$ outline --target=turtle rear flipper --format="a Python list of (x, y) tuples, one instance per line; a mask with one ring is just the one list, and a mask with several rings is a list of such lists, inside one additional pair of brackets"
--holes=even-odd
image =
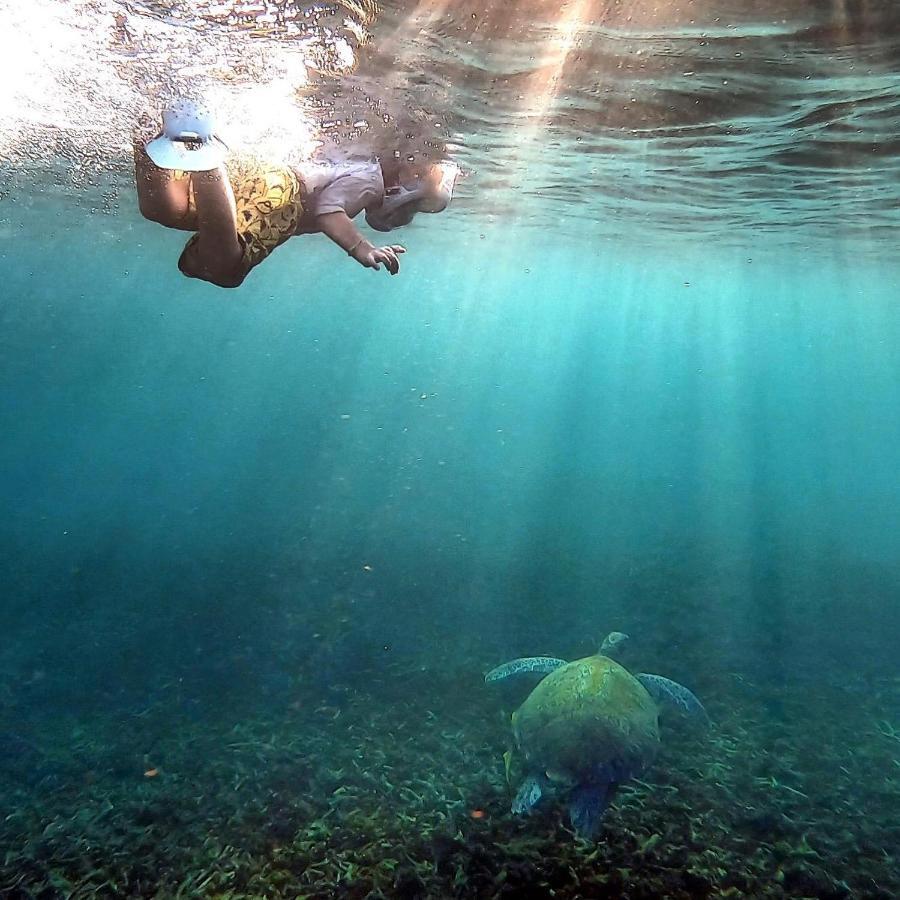
[(614, 793), (614, 785), (608, 784), (599, 784), (581, 785), (573, 789), (569, 803), (569, 814), (571, 823), (577, 835), (584, 840), (593, 840), (607, 807)]
[(699, 699), (686, 687), (665, 677), (653, 674), (641, 673), (635, 676), (646, 689), (661, 708), (673, 710), (681, 714), (708, 724), (709, 720), (708, 714)]
[(544, 779), (539, 776), (532, 775), (527, 777), (521, 784), (513, 801), (511, 809), (515, 815), (528, 814), (540, 800), (543, 794), (543, 789)]

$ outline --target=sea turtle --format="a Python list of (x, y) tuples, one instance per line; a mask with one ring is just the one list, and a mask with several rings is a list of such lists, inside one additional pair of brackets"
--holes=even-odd
[(591, 840), (618, 785), (642, 772), (654, 759), (659, 745), (658, 716), (661, 708), (671, 708), (690, 717), (708, 721), (703, 705), (689, 689), (661, 676), (644, 673), (633, 675), (611, 656), (623, 647), (628, 636), (615, 631), (605, 639), (596, 655), (570, 662), (551, 657), (532, 657), (513, 660), (488, 672), (484, 679), (488, 684), (526, 673), (546, 674), (512, 717), (512, 728), (516, 745), (524, 759), (527, 774), (513, 801), (512, 811), (517, 814), (529, 813), (551, 785), (568, 792), (569, 817), (578, 836)]

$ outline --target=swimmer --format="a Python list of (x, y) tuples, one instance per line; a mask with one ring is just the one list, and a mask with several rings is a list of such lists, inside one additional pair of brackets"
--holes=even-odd
[(145, 145), (139, 141), (135, 144), (136, 183), (140, 211), (145, 218), (171, 228), (196, 232), (187, 242), (177, 264), (183, 274), (223, 287), (239, 287), (251, 270), (293, 235), (324, 233), (360, 265), (380, 271), (382, 264), (390, 274), (397, 275), (405, 248), (397, 243), (377, 247), (362, 234), (352, 220), (362, 212), (369, 227), (384, 234), (411, 222), (418, 213), (439, 213), (449, 206), (459, 169), (452, 163), (416, 167), (397, 159), (305, 164), (301, 166), (265, 165), (230, 155), (226, 146), (216, 135), (212, 115), (202, 104), (182, 99), (164, 111), (162, 133)]

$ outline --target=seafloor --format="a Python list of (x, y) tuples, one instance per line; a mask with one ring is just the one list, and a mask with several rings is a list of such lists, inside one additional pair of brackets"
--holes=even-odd
[(575, 840), (557, 806), (527, 819), (513, 818), (502, 756), (508, 744), (508, 696), (488, 691), (481, 680), (482, 665), (459, 658), (454, 666), (415, 666), (367, 674), (354, 689), (293, 684), (280, 701), (248, 703), (223, 691), (203, 704), (179, 701), (177, 684), (169, 685), (147, 709), (32, 713), (26, 718), (7, 695), (0, 739), (0, 896), (6, 898), (163, 897), (417, 898), (486, 897), (741, 897), (899, 897), (900, 721), (889, 722), (886, 711), (899, 708), (900, 680), (858, 672), (855, 663), (804, 679), (756, 679), (699, 662), (693, 686), (706, 701), (714, 723), (706, 735), (678, 725), (665, 727), (662, 755), (644, 777), (619, 793), (596, 844)]

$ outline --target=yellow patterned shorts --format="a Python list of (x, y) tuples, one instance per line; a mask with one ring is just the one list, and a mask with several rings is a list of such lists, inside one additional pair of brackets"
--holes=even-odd
[[(257, 161), (230, 159), (226, 165), (236, 204), (238, 237), (244, 251), (238, 273), (241, 278), (271, 254), (273, 250), (295, 234), (303, 212), (304, 185), (295, 171), (286, 166), (263, 165)], [(179, 262), (179, 268), (187, 253), (196, 245), (198, 237), (195, 233), (186, 243)], [(196, 210), (192, 188), (188, 196), (191, 212)], [(177, 172), (175, 177), (188, 177), (188, 173)]]

